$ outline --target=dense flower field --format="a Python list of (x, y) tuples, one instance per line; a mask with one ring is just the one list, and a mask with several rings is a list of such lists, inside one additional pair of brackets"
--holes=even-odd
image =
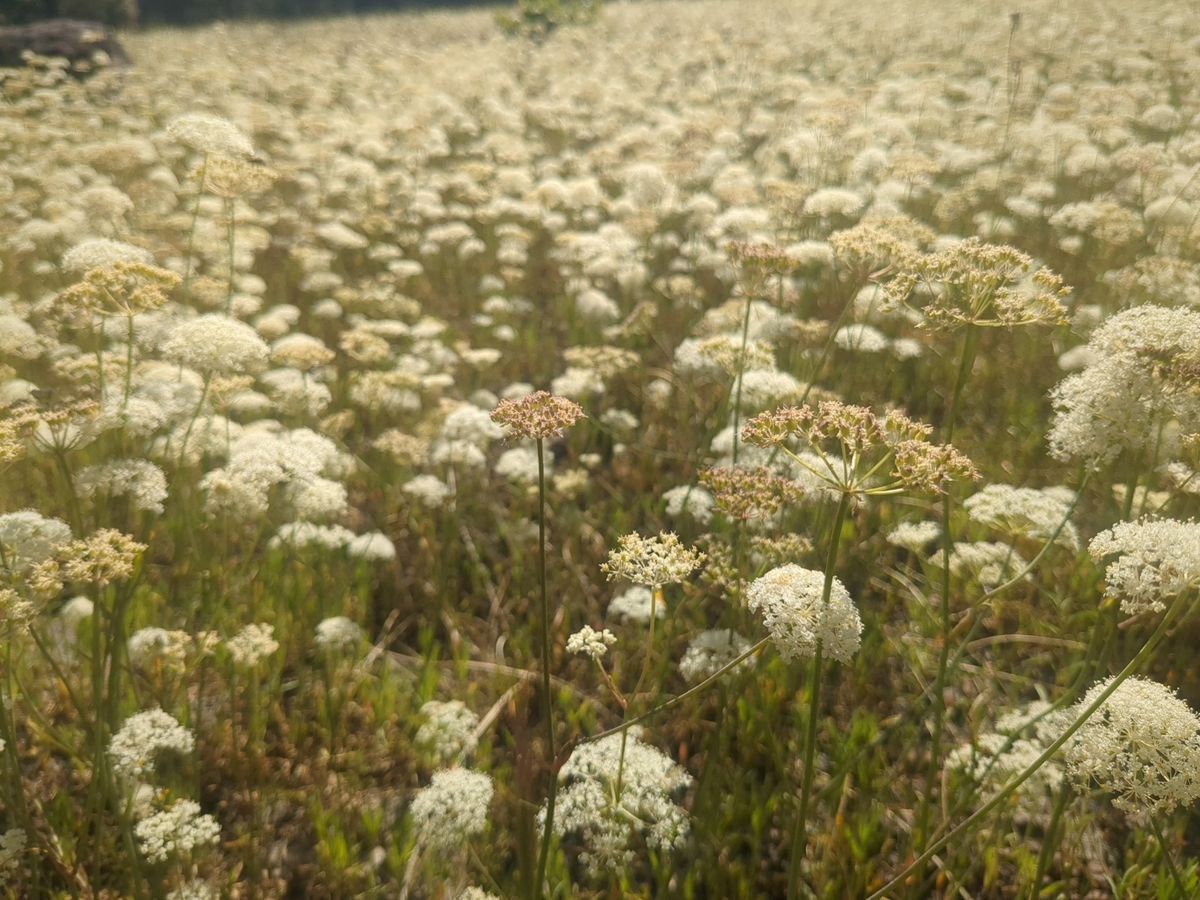
[(640, 897), (1194, 897), (1200, 890), (1200, 681), (1192, 664), (1200, 593), (1200, 97), (1200, 21), (1187, 3), (823, 2), (614, 3), (594, 22), (534, 42), (502, 35), (490, 10), (123, 34), (136, 66), (73, 74), (52, 59), (0, 73), (0, 892), (14, 898)]

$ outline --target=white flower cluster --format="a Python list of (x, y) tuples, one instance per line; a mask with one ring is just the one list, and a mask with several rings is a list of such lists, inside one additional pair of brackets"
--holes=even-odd
[(696, 485), (681, 485), (667, 491), (663, 494), (667, 515), (676, 518), (686, 514), (692, 518), (697, 524), (706, 525), (710, 523), (713, 515), (714, 500), (711, 494), (704, 488)]
[(617, 639), (615, 635), (607, 629), (598, 631), (585, 624), (581, 629), (569, 636), (565, 647), (569, 653), (585, 655), (598, 662), (606, 654), (609, 647), (616, 643)]
[(3, 550), (5, 564), (15, 572), (22, 572), (51, 556), (57, 547), (71, 540), (72, 534), (70, 527), (59, 519), (44, 516), (33, 510), (22, 510), (17, 512), (0, 515), (0, 546)]
[(171, 806), (138, 821), (134, 829), (140, 851), (152, 862), (163, 862), (173, 854), (188, 853), (197, 848), (217, 842), (221, 828), (213, 816), (201, 813), (199, 804), (190, 800), (182, 799), (174, 802)]
[(249, 668), (279, 650), (279, 643), (274, 638), (274, 626), (266, 623), (251, 623), (242, 628), (239, 632), (225, 641), (225, 646), (235, 664)]
[(483, 832), (486, 827), (488, 810), (495, 790), (491, 777), (487, 774), (460, 768), (435, 771), (429, 785), (419, 790), (413, 798), (410, 808), (414, 831), (425, 849), (434, 851), (458, 849), (466, 840)]
[[(1070, 722), (1069, 714), (1063, 711), (1051, 711), (1050, 705), (1039, 700), (1020, 708), (1004, 713), (996, 718), (995, 731), (981, 734), (974, 744), (966, 744), (949, 753), (946, 769), (962, 772), (970, 778), (988, 795), (998, 791), (1037, 760)], [(1036, 800), (1059, 787), (1065, 775), (1063, 763), (1056, 757), (1045, 762), (1019, 788), (1019, 796), (1032, 800), (1031, 807), (1036, 808)], [(1023, 733), (1032, 726), (1032, 734)]]
[[(752, 646), (745, 637), (729, 629), (703, 630), (691, 640), (679, 664), (680, 672), (686, 681), (693, 684), (711, 676), (746, 652)], [(749, 659), (736, 667), (740, 669), (748, 664)]]
[(660, 588), (664, 585), (683, 581), (704, 559), (703, 554), (684, 546), (673, 532), (647, 537), (634, 533), (620, 536), (617, 548), (610, 550), (607, 561), (602, 566), (609, 579), (621, 578), (646, 587)]
[(253, 144), (237, 126), (225, 118), (207, 113), (187, 113), (175, 117), (165, 126), (167, 135), (194, 150), (206, 154), (219, 154), (232, 157), (243, 157), (252, 156), (254, 152)]
[(615, 621), (648, 624), (652, 614), (659, 620), (667, 615), (666, 603), (655, 602), (651, 589), (640, 585), (635, 585), (614, 597), (607, 609), (608, 616)]
[(269, 347), (252, 327), (238, 320), (220, 314), (204, 314), (175, 326), (168, 335), (161, 348), (163, 357), (207, 376), (220, 374), (256, 373), (266, 367), (269, 356)]
[(317, 625), (315, 638), (317, 646), (322, 650), (328, 652), (342, 652), (353, 649), (363, 640), (363, 633), (361, 628), (349, 618), (344, 616), (335, 616), (324, 619)]
[(465, 402), (451, 412), (444, 420), (438, 438), (431, 447), (430, 460), (435, 463), (447, 463), (457, 468), (474, 469), (482, 468), (486, 462), (485, 450), (495, 441), (505, 436), (504, 428), (492, 420), (490, 412)]
[(342, 517), (347, 511), (347, 489), (336, 478), (348, 473), (355, 465), (330, 439), (307, 428), (284, 430), (266, 423), (263, 427), (245, 427), (228, 446), (228, 460), (225, 466), (210, 470), (199, 483), (205, 494), (205, 507), (208, 512), (228, 516), (238, 521), (250, 521), (267, 514), (274, 490), (280, 489), (294, 519), (323, 522)]
[(321, 525), (309, 522), (291, 522), (280, 527), (268, 543), (272, 548), (287, 547), (295, 549), (311, 547), (343, 551), (352, 557), (366, 561), (387, 561), (395, 558), (395, 546), (387, 536), (379, 532), (368, 532), (358, 535), (339, 525)]
[(127, 718), (118, 731), (110, 740), (108, 750), (114, 772), (120, 776), (141, 777), (154, 772), (156, 756), (165, 750), (185, 754), (193, 751), (195, 744), (193, 735), (174, 718), (163, 710), (157, 708), (137, 713)]
[(453, 493), (450, 487), (436, 476), (429, 474), (421, 474), (415, 476), (406, 483), (403, 488), (404, 493), (412, 497), (424, 507), (434, 509), (442, 506)]
[[(514, 447), (503, 452), (495, 463), (494, 470), (497, 475), (517, 485), (530, 486), (537, 484), (539, 475), (537, 451), (530, 447)], [(546, 447), (543, 454), (543, 466), (547, 476), (550, 476), (553, 464), (553, 453)]]
[(1097, 535), (1089, 545), (1090, 554), (1097, 560), (1116, 555), (1116, 559), (1109, 563), (1105, 571), (1106, 594), (1120, 600), (1122, 610), (1129, 614), (1165, 610), (1166, 601), (1195, 585), (1200, 577), (1200, 523), (1167, 519), (1142, 519), (1134, 522), (1123, 522)]
[(842, 583), (834, 577), (828, 602), (823, 602), (824, 574), (792, 563), (772, 569), (751, 583), (746, 594), (748, 607), (762, 616), (764, 623), (781, 655), (786, 659), (813, 656), (819, 641), (825, 655), (843, 663), (848, 662), (859, 648), (863, 625), (857, 609)]
[(79, 242), (63, 254), (60, 267), (68, 274), (81, 275), (92, 269), (109, 266), (124, 262), (134, 262), (148, 264), (153, 261), (152, 253), (124, 242), (102, 238), (94, 238)]
[(995, 528), (1015, 537), (1024, 537), (1046, 542), (1057, 531), (1055, 541), (1068, 549), (1079, 550), (1080, 543), (1077, 529), (1067, 518), (1075, 497), (1074, 492), (1064, 486), (1039, 489), (1018, 487), (1002, 484), (990, 484), (966, 499), (962, 505), (972, 520)]
[[(657, 749), (642, 742), (635, 727), (627, 735), (623, 766), (621, 762), (622, 734), (616, 734), (578, 747), (560, 770), (559, 777), (564, 784), (558, 795), (554, 826), (558, 834), (580, 831), (585, 845), (580, 857), (591, 872), (598, 873), (613, 867), (623, 870), (637, 855), (630, 841), (640, 832), (649, 847), (663, 851), (681, 847), (687, 839), (690, 827), (686, 812), (671, 797), (690, 785), (693, 779), (685, 770)], [(616, 788), (620, 769), (620, 792)]]
[(918, 522), (902, 522), (897, 524), (888, 534), (886, 538), (888, 543), (908, 550), (913, 553), (920, 553), (931, 543), (941, 537), (941, 527), (939, 523), (929, 520)]
[[(1123, 681), (1063, 747), (1071, 777), (1083, 787), (1093, 783), (1113, 795), (1113, 805), (1136, 816), (1150, 816), (1193, 803), (1200, 795), (1200, 718), (1171, 688), (1149, 679), (1133, 677)], [(1072, 711), (1077, 715), (1093, 703), (1111, 683), (1111, 678), (1093, 686)]]
[(168, 493), (167, 480), (162, 468), (149, 461), (142, 459), (112, 460), (83, 468), (74, 476), (75, 488), (81, 498), (90, 499), (99, 494), (106, 494), (110, 496), (128, 496), (132, 505), (135, 509), (162, 514)]
[(17, 869), (21, 856), (27, 846), (27, 834), (22, 828), (10, 828), (4, 832), (0, 834), (0, 888), (5, 886), (11, 873)]
[(460, 700), (442, 701), (431, 700), (421, 705), (420, 714), (425, 721), (416, 732), (415, 743), (443, 761), (449, 761), (465, 750), (472, 748), (475, 730), (479, 723), (479, 717)]
[[(1027, 564), (1022, 555), (1009, 545), (996, 542), (979, 541), (975, 542), (955, 542), (950, 556), (950, 571), (956, 577), (973, 578), (986, 590), (992, 589), (1012, 578), (1025, 569)], [(935, 554), (930, 561), (932, 565), (940, 565), (940, 554)]]
[(127, 646), (130, 664), (136, 667), (145, 667), (159, 662), (167, 666), (182, 666), (193, 643), (192, 636), (186, 632), (177, 630), (173, 631), (154, 626), (149, 626), (139, 630), (130, 636)]
[[(1124, 452), (1173, 456), (1177, 449), (1177, 434), (1200, 432), (1200, 406), (1190, 388), (1190, 379), (1172, 376), (1173, 365), (1200, 357), (1200, 311), (1144, 305), (1112, 315), (1093, 335), (1088, 345), (1092, 359), (1084, 369), (1065, 378), (1050, 394), (1056, 411), (1047, 437), (1051, 454), (1061, 460), (1079, 460), (1098, 465), (1110, 462)], [(1164, 431), (1164, 425), (1173, 421), (1178, 428)]]

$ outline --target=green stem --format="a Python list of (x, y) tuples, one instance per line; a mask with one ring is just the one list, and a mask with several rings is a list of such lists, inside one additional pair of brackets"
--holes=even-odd
[[(651, 605), (646, 652), (640, 674), (624, 710), (623, 719), (627, 718), (630, 704), (635, 703), (649, 671), (652, 654), (657, 613), (657, 604), (661, 588), (656, 586), (651, 590)], [(628, 726), (621, 731), (621, 744), (618, 762), (615, 793), (618, 803), (620, 798), (623, 784), (623, 775), (628, 733)]]
[(126, 363), (124, 377), (124, 386), (122, 406), (123, 411), (127, 409), (132, 387), (133, 348), (135, 339), (134, 318), (131, 312), (127, 317), (127, 336)]
[(738, 359), (738, 369), (734, 401), (733, 418), (733, 431), (732, 462), (735, 467), (738, 461), (740, 417), (743, 379), (751, 311), (752, 295), (747, 293), (746, 303), (742, 326), (740, 347)]
[[(918, 828), (915, 833), (915, 849), (921, 850), (929, 832), (929, 820), (933, 790), (941, 764), (941, 747), (944, 733), (945, 711), (945, 689), (949, 675), (951, 623), (950, 595), (951, 581), (951, 557), (953, 550), (953, 539), (951, 525), (952, 497), (948, 487), (942, 496), (942, 572), (940, 606), (940, 642), (937, 671), (933, 691), (933, 728), (931, 737), (929, 767), (917, 819)], [(976, 339), (975, 330), (969, 327), (965, 335), (954, 387), (945, 425), (945, 444), (952, 442), (963, 391), (975, 357)]]
[(114, 590), (113, 612), (108, 624), (109, 628), (108, 649), (109, 653), (107, 694), (105, 698), (107, 719), (110, 732), (115, 733), (120, 726), (121, 688), (122, 654), (127, 654), (127, 638), (125, 632), (125, 621), (129, 598), (123, 590)]
[(87, 716), (85, 707), (74, 691), (65, 673), (46, 645), (44, 640), (36, 629), (31, 627), (29, 633), (39, 651), (63, 686), (73, 707), (80, 718), (81, 722), (85, 721)]
[[(805, 849), (807, 818), (814, 774), (815, 749), (820, 706), (823, 653), (822, 641), (818, 639), (813, 659), (805, 740), (802, 782), (799, 808), (794, 825), (788, 883), (788, 899), (795, 900), (799, 895), (800, 877)], [(843, 492), (840, 496), (831, 531), (825, 570), (822, 595), (822, 612), (827, 612), (831, 595), (838, 552), (844, 520), (850, 501), (850, 494)]]
[(232, 307), (232, 299), (234, 291), (235, 265), (235, 211), (234, 200), (225, 199), (225, 208), (227, 219), (227, 240), (229, 260), (228, 265), (228, 281), (225, 308), (225, 314), (230, 316)]
[(543, 438), (536, 438), (538, 469), (539, 574), (541, 609), (541, 664), (542, 688), (545, 710), (547, 753), (551, 763), (551, 779), (543, 828), (542, 842), (539, 852), (536, 877), (530, 893), (534, 900), (542, 895), (544, 881), (553, 829), (558, 777), (557, 755), (555, 741), (554, 708), (550, 672), (550, 636), (551, 620), (547, 586), (545, 521), (546, 517), (544, 455)]
[(589, 736), (571, 742), (563, 749), (562, 756), (581, 745), (594, 742), (618, 733), (634, 725), (648, 720), (699, 693), (734, 668), (765, 647), (771, 638), (767, 637), (761, 639), (741, 654), (683, 693), (670, 698), (647, 711), (621, 724)]
[(189, 289), (192, 272), (192, 259), (196, 230), (207, 171), (208, 157), (206, 153), (201, 166), (196, 198), (193, 208), (185, 258), (185, 270), (182, 288), (182, 293), (185, 300), (189, 295)]
[(1151, 818), (1151, 826), (1154, 834), (1160, 845), (1163, 858), (1178, 891), (1180, 900), (1186, 900), (1193, 895), (1187, 890), (1180, 872), (1176, 865), (1168, 845), (1160, 821)]
[(1058, 828), (1063, 814), (1072, 796), (1072, 789), (1069, 782), (1064, 781), (1057, 794), (1050, 821), (1044, 836), (1037, 863), (1036, 871), (1030, 895), (1030, 900), (1037, 900), (1046, 871), (1058, 845)]
[[(1123, 505), (1121, 517), (1123, 521), (1128, 521), (1131, 515), (1139, 479), (1139, 466), (1135, 465), (1129, 481), (1126, 486), (1126, 494)], [(1140, 453), (1138, 459), (1140, 464)]]
[(988, 801), (952, 830), (933, 841), (910, 863), (888, 882), (869, 896), (866, 900), (881, 900), (919, 868), (925, 866), (936, 853), (969, 830), (1001, 804), (1057, 753), (1134, 671), (1153, 654), (1183, 606), (1184, 595), (1179, 595), (1171, 605), (1154, 631), (1139, 651), (1113, 679), (1108, 685), (1046, 749), (1027, 767), (1017, 775)]
[(205, 374), (201, 393), (195, 409), (186, 427), (179, 452), (178, 466), (182, 468), (185, 464), (189, 440), (195, 424), (199, 417), (206, 399), (211, 381), (211, 374)]

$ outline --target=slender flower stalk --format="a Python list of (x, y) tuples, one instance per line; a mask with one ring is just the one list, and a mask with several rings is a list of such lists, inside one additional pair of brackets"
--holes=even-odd
[(684, 547), (674, 534), (662, 534), (648, 538), (635, 534), (620, 537), (617, 549), (612, 550), (603, 568), (609, 578), (622, 578), (651, 589), (651, 604), (646, 649), (638, 679), (624, 707), (615, 789), (619, 801), (623, 781), (625, 757), (631, 723), (629, 719), (630, 705), (637, 702), (649, 672), (653, 656), (655, 628), (658, 604), (664, 602), (662, 590), (665, 584), (683, 581), (703, 560), (703, 555)]
[[(540, 615), (541, 661), (542, 690), (545, 706), (545, 722), (548, 759), (553, 760), (557, 759), (554, 718), (554, 706), (550, 675), (550, 634), (551, 622), (546, 573), (545, 505), (544, 438), (536, 437), (536, 448), (538, 471), (538, 495)], [(539, 897), (542, 891), (551, 842), (558, 783), (557, 766), (551, 773), (546, 806), (546, 812), (532, 897)]]
[(735, 669), (767, 646), (773, 640), (769, 636), (761, 639), (740, 654), (682, 693), (666, 700), (646, 711), (613, 727), (568, 743), (560, 753), (560, 758), (567, 755), (577, 747), (583, 744), (595, 742), (619, 733), (649, 720), (699, 694), (718, 681), (726, 674)]
[(185, 299), (188, 295), (192, 274), (192, 260), (202, 198), (203, 198), (209, 160), (209, 154), (205, 152), (200, 166), (196, 196), (193, 207), (184, 260), (185, 269), (183, 279), (182, 292)]
[(1056, 793), (1050, 821), (1047, 826), (1039, 853), (1036, 869), (1029, 896), (1030, 900), (1036, 900), (1040, 895), (1042, 882), (1059, 842), (1059, 827), (1066, 808), (1074, 796), (1070, 783), (1065, 780)]
[(1171, 852), (1161, 822), (1156, 818), (1151, 818), (1151, 830), (1160, 846), (1163, 861), (1167, 868), (1180, 898), (1186, 898), (1195, 893), (1188, 890)]
[(554, 718), (555, 707), (551, 683), (551, 616), (546, 573), (546, 480), (544, 460), (545, 439), (562, 435), (565, 429), (586, 416), (575, 402), (540, 391), (515, 400), (502, 400), (492, 412), (491, 419), (514, 434), (533, 439), (535, 443), (538, 468), (538, 501), (540, 620), (541, 682), (545, 715), (545, 731), (547, 746), (547, 757), (551, 762), (550, 781), (535, 878), (530, 891), (531, 898), (540, 897), (543, 891), (551, 841), (558, 785), (558, 758)]
[[(951, 517), (953, 505), (952, 493), (948, 489), (941, 496), (942, 516), (942, 563), (940, 601), (940, 624), (938, 665), (933, 688), (933, 721), (926, 789), (923, 793), (917, 817), (916, 846), (919, 853), (928, 831), (932, 789), (940, 770), (945, 718), (945, 688), (950, 675), (951, 611), (950, 607), (951, 561), (954, 546)], [(945, 424), (945, 439), (948, 444), (952, 442), (963, 392), (974, 361), (977, 342), (976, 327), (966, 326), (957, 373)]]
[[(788, 882), (788, 899), (794, 900), (798, 897), (806, 840), (807, 819), (814, 772), (815, 751), (822, 681), (823, 641), (818, 637), (812, 663), (804, 751), (802, 782), (799, 807), (793, 829)], [(822, 609), (828, 609), (832, 590), (842, 529), (850, 498), (850, 494), (844, 493), (840, 495), (830, 534), (821, 601)]]
[(228, 260), (228, 278), (225, 307), (225, 315), (231, 315), (233, 297), (235, 286), (235, 231), (236, 227), (235, 210), (236, 199), (231, 198), (225, 198), (224, 203), (226, 219)]

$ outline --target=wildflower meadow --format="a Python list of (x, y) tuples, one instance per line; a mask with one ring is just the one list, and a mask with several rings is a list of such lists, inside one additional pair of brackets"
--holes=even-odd
[(0, 73), (0, 897), (111, 900), (641, 898), (1181, 900), (1200, 896), (1200, 290), (1200, 17), (1185, 0), (891, 0), (827, 3), (816, 0), (523, 0), (515, 6), (118, 30), (129, 61), (26, 56)]

